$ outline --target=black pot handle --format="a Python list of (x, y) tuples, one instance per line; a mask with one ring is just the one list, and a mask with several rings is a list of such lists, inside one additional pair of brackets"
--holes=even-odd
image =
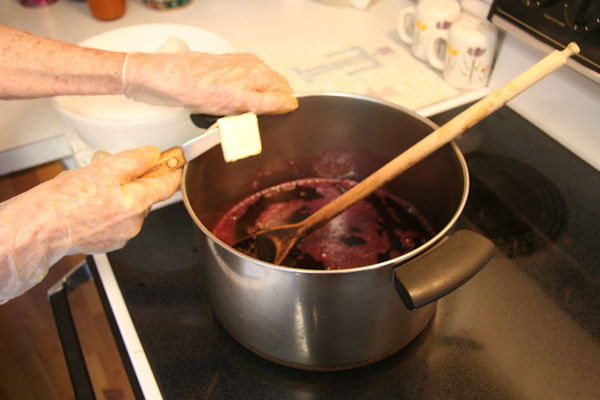
[(193, 123), (200, 128), (207, 129), (211, 127), (218, 119), (222, 117), (223, 116), (218, 116), (206, 114), (201, 114), (195, 113), (190, 115), (190, 117)]
[(495, 253), (495, 246), (490, 240), (479, 234), (468, 230), (458, 230), (445, 241), (432, 249), (410, 261), (401, 265), (394, 270), (394, 286), (407, 308), (412, 310), (430, 303), (444, 296), (460, 286), (472, 277), (492, 259)]
[(51, 306), (67, 365), (75, 396), (76, 399), (96, 399), (93, 388), (72, 317), (68, 301), (68, 294), (82, 284), (92, 279), (88, 264), (84, 262), (73, 269), (57, 282), (48, 290), (47, 295)]

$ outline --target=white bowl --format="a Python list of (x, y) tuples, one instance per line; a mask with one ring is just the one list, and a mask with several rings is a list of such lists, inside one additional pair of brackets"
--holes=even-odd
[[(60, 96), (52, 99), (56, 108), (84, 142), (95, 150), (103, 150), (114, 154), (120, 151), (145, 145), (156, 145), (161, 151), (183, 143), (189, 139), (201, 134), (202, 130), (192, 123), (189, 110), (182, 107), (169, 107), (157, 106), (134, 101), (122, 95), (98, 95), (96, 96)], [(123, 52), (137, 51), (153, 53), (172, 36), (185, 40), (191, 50), (218, 54), (235, 52), (233, 46), (218, 35), (197, 27), (177, 24), (144, 24), (108, 31), (80, 42), (80, 46)]]

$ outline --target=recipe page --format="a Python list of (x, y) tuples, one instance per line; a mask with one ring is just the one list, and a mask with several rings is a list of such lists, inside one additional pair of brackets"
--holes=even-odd
[(412, 56), (407, 49), (385, 44), (368, 47), (363, 45), (353, 45), (323, 54), (317, 54), (289, 60), (284, 64), (274, 66), (277, 71), (285, 75), (296, 92), (325, 92), (329, 91), (350, 93), (379, 98), (414, 110), (458, 96), (461, 92), (447, 84), (440, 76), (426, 65)]

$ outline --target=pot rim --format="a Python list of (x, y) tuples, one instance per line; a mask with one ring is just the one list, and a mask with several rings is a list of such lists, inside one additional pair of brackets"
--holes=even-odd
[[(433, 237), (425, 243), (409, 252), (403, 254), (395, 258), (378, 263), (359, 267), (331, 270), (309, 269), (279, 265), (264, 261), (247, 255), (226, 244), (214, 235), (199, 219), (189, 203), (187, 189), (185, 182), (189, 164), (184, 165), (181, 188), (184, 205), (197, 227), (210, 239), (221, 247), (244, 259), (271, 269), (306, 274), (342, 274), (373, 270), (392, 265), (401, 264), (432, 247), (442, 239), (451, 229), (461, 215), (468, 198), (470, 182), (468, 167), (464, 156), (453, 140), (448, 144), (452, 147), (457, 157), (463, 173), (463, 194), (456, 210), (452, 217), (442, 229)], [(399, 105), (385, 100), (358, 94), (339, 92), (304, 92), (294, 94), (298, 98), (318, 96), (351, 98), (376, 103), (399, 110), (427, 124), (434, 130), (439, 127), (435, 123), (411, 110)]]

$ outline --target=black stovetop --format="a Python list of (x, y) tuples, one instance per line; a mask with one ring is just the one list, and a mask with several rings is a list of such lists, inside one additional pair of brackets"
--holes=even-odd
[[(600, 265), (599, 226), (600, 174), (505, 106), (470, 130), (457, 141), (468, 161), (472, 183), (469, 200), (459, 224), (482, 232), (495, 242), (500, 252), (478, 275), (438, 303), (436, 314), (422, 334), (403, 350), (375, 364), (343, 372), (306, 372), (280, 366), (256, 356), (229, 336), (213, 317), (204, 285), (192, 223), (181, 202), (150, 213), (140, 234), (123, 249), (109, 254), (109, 259), (164, 399), (501, 399), (600, 398)], [(454, 110), (432, 118), (438, 125), (444, 122), (461, 110)], [(136, 381), (133, 389), (139, 393)]]

